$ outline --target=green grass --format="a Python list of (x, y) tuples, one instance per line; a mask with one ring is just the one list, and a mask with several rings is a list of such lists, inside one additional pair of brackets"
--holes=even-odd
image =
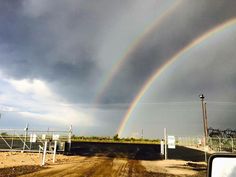
[(147, 139), (143, 139), (127, 138), (119, 138), (103, 137), (84, 137), (76, 136), (72, 136), (72, 141), (79, 142), (93, 142), (110, 143), (119, 143), (136, 144), (160, 144), (160, 140), (159, 139), (153, 140)]

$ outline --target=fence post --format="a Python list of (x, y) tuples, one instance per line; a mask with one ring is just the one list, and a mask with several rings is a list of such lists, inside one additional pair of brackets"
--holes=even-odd
[(209, 138), (210, 150), (213, 150), (212, 137), (209, 136)]
[(165, 156), (165, 160), (167, 160), (167, 130), (168, 129), (164, 128), (164, 134), (165, 144), (165, 148), (164, 146), (165, 150), (164, 149)]
[[(30, 135), (30, 149), (31, 151), (32, 144), (31, 135), (33, 140), (34, 132), (33, 130)], [(37, 139), (37, 138), (36, 137), (36, 139)]]
[(72, 124), (69, 129), (69, 133), (68, 138), (69, 147), (68, 149), (70, 152), (71, 148), (71, 143), (72, 129)]
[(13, 147), (14, 138), (15, 134), (15, 131), (13, 131), (12, 139), (11, 144), (11, 150)]
[(57, 141), (54, 142), (54, 146), (53, 159), (53, 163), (55, 163), (56, 154), (57, 148)]
[(206, 138), (208, 137), (204, 136), (203, 138), (204, 142), (204, 149), (205, 161), (207, 164), (207, 152), (206, 141), (207, 141)]
[(221, 153), (221, 140), (219, 136), (219, 150)]
[(231, 138), (232, 142), (231, 146), (232, 144), (232, 154), (234, 151), (234, 144), (232, 136)]
[(44, 146), (43, 155), (42, 162), (42, 166), (45, 165), (46, 156), (47, 150), (47, 141), (46, 139)]
[(28, 124), (27, 122), (26, 127), (24, 130), (25, 130), (25, 134), (23, 146), (23, 152), (24, 152), (26, 144), (28, 131)]

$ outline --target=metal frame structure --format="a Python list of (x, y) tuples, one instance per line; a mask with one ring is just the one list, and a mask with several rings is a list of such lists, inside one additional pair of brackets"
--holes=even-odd
[(65, 145), (65, 143), (69, 143), (69, 149), (70, 147), (71, 140), (72, 134), (72, 127), (68, 128), (70, 129), (66, 131), (52, 131), (48, 130), (46, 131), (29, 129), (28, 125), (23, 129), (0, 129), (0, 151), (12, 151), (33, 152), (38, 152), (40, 146), (44, 146), (46, 140), (47, 142), (48, 140), (48, 149), (50, 150), (54, 146), (54, 142), (55, 136), (57, 139), (57, 151), (64, 151)]

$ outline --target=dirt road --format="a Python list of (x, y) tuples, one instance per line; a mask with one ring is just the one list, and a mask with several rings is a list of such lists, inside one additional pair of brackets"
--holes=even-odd
[[(62, 165), (55, 165), (43, 170), (33, 173), (21, 176), (22, 177), (43, 177), (47, 176), (54, 177), (108, 177), (154, 177), (156, 176), (161, 177), (188, 176), (204, 176), (204, 172), (202, 175), (198, 172), (191, 169), (184, 169), (177, 175), (169, 173), (164, 169), (161, 169), (161, 165), (157, 170), (153, 169), (149, 170), (145, 166), (150, 164), (142, 165), (142, 161), (117, 158), (97, 157), (88, 157), (83, 159), (78, 159), (78, 161), (75, 157), (72, 161)], [(151, 165), (155, 162), (150, 161)], [(178, 166), (179, 164), (181, 162), (178, 162)]]
[(138, 161), (134, 160), (118, 159), (96, 157), (93, 157), (89, 158), (85, 158), (84, 160), (80, 161), (75, 161), (68, 164), (67, 164), (56, 166), (52, 168), (44, 170), (31, 174), (26, 175), (23, 177), (35, 177), (33, 176), (43, 177), (47, 176), (54, 177), (58, 177), (62, 176), (65, 177), (82, 176), (87, 177), (92, 177), (107, 176), (105, 177), (116, 176), (128, 177), (137, 176), (144, 177), (149, 176), (145, 169)]
[(14, 177), (22, 175), (22, 177), (75, 177), (73, 176), (84, 177), (152, 177), (156, 176), (161, 177), (175, 177), (173, 176), (182, 177), (201, 177), (206, 176), (206, 167), (202, 161), (204, 154), (200, 151), (195, 150), (183, 147), (178, 147), (174, 150), (168, 152), (169, 158), (170, 160), (162, 160), (158, 151), (158, 146), (134, 145), (113, 145), (105, 144), (98, 145), (89, 143), (80, 145), (75, 151), (77, 154), (67, 156), (61, 155), (57, 155), (56, 164), (52, 164), (52, 156), (48, 153), (46, 163), (48, 164), (44, 167), (40, 167), (39, 164), (41, 158), (38, 154), (26, 153), (0, 153), (0, 177)]

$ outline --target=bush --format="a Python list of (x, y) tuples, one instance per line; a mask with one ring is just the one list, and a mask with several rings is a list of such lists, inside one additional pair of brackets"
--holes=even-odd
[(113, 138), (113, 140), (119, 140), (119, 137), (117, 133)]
[(3, 132), (2, 131), (1, 136), (8, 136), (7, 132)]

